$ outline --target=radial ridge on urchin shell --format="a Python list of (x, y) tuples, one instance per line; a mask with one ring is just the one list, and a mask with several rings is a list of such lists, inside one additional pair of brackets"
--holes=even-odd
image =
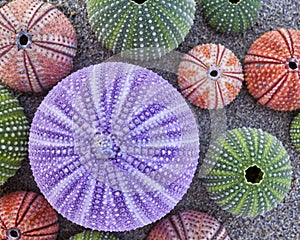
[(188, 33), (193, 23), (195, 12), (195, 6), (196, 4), (194, 0), (167, 0), (163, 1), (151, 0), (144, 1), (128, 0), (86, 0), (89, 21), (93, 30), (104, 45), (115, 53), (119, 53), (128, 50), (132, 50), (132, 58), (144, 60), (156, 58), (178, 47)]
[(54, 6), (48, 3), (37, 0), (15, 0), (3, 6), (0, 10), (0, 71), (1, 77), (0, 81), (11, 88), (25, 92), (43, 92), (53, 86), (64, 77), (70, 73), (73, 65), (73, 58), (76, 53), (77, 45), (76, 34), (74, 29), (65, 15)]
[(187, 98), (190, 102), (199, 107), (207, 109), (220, 109), (232, 102), (236, 98), (240, 91), (244, 79), (242, 65), (234, 53), (220, 44), (204, 44), (195, 47), (182, 58), (178, 70), (178, 84), (182, 92), (183, 96)]
[(8, 178), (14, 175), (21, 165), (21, 161), (27, 156), (28, 146), (29, 124), (24, 114), (23, 109), (20, 105), (18, 100), (12, 96), (8, 90), (2, 85), (0, 85), (0, 151), (0, 185), (4, 184)]
[(5, 195), (0, 199), (0, 238), (8, 240), (17, 240), (21, 239), (32, 240), (55, 240), (57, 237), (59, 229), (58, 216), (57, 214), (43, 196), (33, 192), (19, 191)]
[(103, 232), (90, 230), (86, 230), (73, 236), (68, 239), (71, 240), (118, 240), (118, 238), (114, 236), (110, 233)]
[(203, 11), (204, 16), (210, 25), (217, 30), (221, 32), (234, 33), (242, 32), (251, 27), (252, 23), (257, 19), (258, 15), (261, 5), (261, 0), (201, 0), (201, 7)]
[(259, 103), (275, 110), (284, 111), (288, 111), (295, 110), (300, 108), (300, 35), (300, 31), (281, 28), (277, 30), (266, 32), (252, 44), (244, 60), (245, 66), (245, 79), (250, 93)]
[(246, 128), (240, 128), (227, 131), (225, 135), (218, 138), (216, 142), (212, 145), (207, 154), (203, 166), (204, 180), (206, 188), (210, 195), (221, 208), (233, 214), (245, 217), (252, 217), (263, 214), (277, 206), (280, 201), (288, 194), (291, 185), (292, 171), (289, 155), (279, 140), (270, 134), (265, 132), (260, 129)]
[(294, 118), (291, 123), (290, 130), (289, 132), (291, 141), (296, 148), (296, 149), (300, 151), (300, 113), (298, 113)]
[(34, 177), (41, 191), (54, 208), (69, 220), (85, 227), (101, 231), (123, 231), (138, 228), (157, 220), (169, 212), (178, 202), (186, 192), (193, 178), (198, 161), (199, 141), (197, 125), (193, 114), (180, 93), (161, 77), (152, 71), (130, 64), (111, 62), (88, 67), (74, 73), (66, 78), (50, 91), (37, 110), (31, 126), (29, 142), (29, 157)]
[(214, 240), (230, 240), (226, 230), (215, 218), (210, 215), (206, 213), (189, 210), (186, 210), (173, 215), (169, 217), (163, 219), (158, 222), (151, 231), (146, 240), (172, 240), (176, 239), (185, 240), (197, 239)]

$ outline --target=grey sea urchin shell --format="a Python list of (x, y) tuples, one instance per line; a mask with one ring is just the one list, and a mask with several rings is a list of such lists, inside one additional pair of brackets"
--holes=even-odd
[(182, 96), (165, 80), (152, 71), (133, 65), (121, 63), (104, 63), (99, 65), (91, 66), (72, 74), (56, 86), (46, 97), (36, 112), (30, 131), (29, 157), (35, 179), (41, 191), (56, 210), (70, 220), (85, 227), (105, 231), (123, 231), (138, 228), (157, 220), (169, 212), (183, 196), (192, 180), (197, 164), (199, 149), (198, 131), (194, 116)]

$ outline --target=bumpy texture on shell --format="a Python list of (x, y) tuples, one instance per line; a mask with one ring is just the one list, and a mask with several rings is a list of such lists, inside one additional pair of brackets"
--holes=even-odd
[(241, 64), (232, 51), (219, 44), (206, 44), (197, 46), (184, 56), (179, 66), (178, 75), (178, 83), (183, 95), (191, 102), (197, 106), (208, 109), (215, 109), (222, 108), (234, 100), (240, 91), (243, 80), (243, 72)]
[(260, 0), (201, 0), (201, 6), (203, 10), (205, 18), (211, 26), (221, 32), (235, 33), (244, 31), (244, 30), (248, 29), (257, 18), (260, 7)]
[(180, 94), (165, 80), (150, 70), (124, 63), (104, 63), (83, 69), (69, 76), (56, 86), (47, 96), (38, 109), (32, 123), (29, 144), (29, 155), (33, 173), (39, 187), (53, 207), (68, 219), (85, 227), (103, 231), (123, 231), (137, 228), (157, 220), (169, 212), (183, 196), (192, 180), (197, 164), (199, 148), (198, 130), (193, 114)]
[(59, 229), (58, 218), (57, 214), (43, 196), (33, 192), (17, 191), (4, 196), (5, 197), (0, 198), (0, 238), (8, 240), (16, 240), (20, 239), (25, 240), (55, 240), (57, 237)]
[(190, 240), (194, 239), (196, 240), (200, 239), (211, 240), (230, 240), (225, 228), (213, 217), (210, 215), (202, 212), (190, 211), (183, 211), (164, 219), (160, 220), (151, 231), (147, 239), (148, 240), (172, 240), (176, 239), (185, 240)]
[(265, 105), (275, 110), (283, 110), (285, 111), (299, 109), (300, 103), (300, 31), (298, 30), (277, 29), (279, 30), (267, 32), (263, 35), (252, 44), (245, 58), (245, 79), (247, 83), (249, 91), (258, 101), (260, 104)]
[(216, 143), (210, 149), (207, 154), (204, 167), (206, 176), (204, 180), (208, 191), (219, 206), (233, 214), (240, 215), (244, 217), (260, 215), (272, 209), (283, 199), (290, 189), (292, 172), (289, 157), (281, 142), (273, 136), (259, 129), (245, 128), (241, 128), (228, 131), (225, 136), (219, 137)]
[(292, 142), (296, 148), (296, 149), (300, 151), (300, 113), (298, 113), (294, 118), (291, 124), (290, 129), (290, 137)]
[(29, 130), (29, 125), (22, 108), (19, 103), (10, 93), (4, 86), (0, 85), (0, 149), (0, 185), (6, 182), (9, 177), (13, 176), (21, 164), (21, 162), (27, 155), (27, 149)]
[(90, 230), (86, 230), (82, 232), (71, 237), (69, 240), (118, 240), (118, 238), (113, 236), (112, 234), (103, 232), (96, 231)]
[(132, 58), (141, 59), (145, 59), (159, 57), (165, 53), (175, 49), (184, 39), (193, 23), (195, 11), (195, 0), (167, 0), (163, 1), (157, 0), (148, 0), (141, 4), (139, 4), (132, 0), (86, 0), (89, 20), (92, 28), (96, 33), (104, 45), (115, 53), (122, 52), (126, 50), (141, 48), (147, 49), (147, 51), (143, 50), (134, 51)]
[(75, 56), (77, 45), (75, 32), (67, 17), (52, 5), (41, 1), (33, 0), (16, 0), (7, 4), (0, 9), (0, 68), (1, 82), (16, 90), (27, 92), (42, 92), (54, 85), (71, 71), (73, 63), (73, 57)]

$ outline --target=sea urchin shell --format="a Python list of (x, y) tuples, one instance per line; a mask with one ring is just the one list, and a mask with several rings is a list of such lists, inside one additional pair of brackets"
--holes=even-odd
[(114, 237), (112, 234), (103, 232), (96, 231), (90, 230), (86, 230), (73, 236), (68, 239), (71, 240), (118, 240), (118, 238)]
[(29, 125), (27, 120), (24, 114), (23, 109), (20, 105), (17, 99), (14, 98), (4, 86), (0, 85), (0, 185), (6, 182), (7, 179), (15, 174), (16, 170), (20, 168), (21, 162), (27, 155), (27, 149), (29, 130)]
[(283, 110), (285, 111), (299, 109), (300, 107), (300, 31), (296, 30), (278, 29), (279, 30), (267, 32), (263, 35), (252, 44), (245, 58), (245, 79), (247, 83), (249, 91), (260, 104), (265, 105), (275, 110)]
[(73, 63), (73, 58), (76, 53), (77, 44), (75, 31), (65, 15), (51, 4), (35, 0), (14, 0), (0, 9), (0, 67), (1, 81), (10, 87), (17, 90), (27, 92), (42, 92), (54, 85), (71, 71)]
[[(193, 23), (195, 11), (195, 0), (167, 0), (163, 1), (151, 0), (144, 1), (128, 0), (86, 0), (89, 20), (92, 28), (105, 46), (114, 52), (117, 53), (132, 49), (140, 49), (133, 58), (143, 59), (159, 57), (165, 53), (174, 49), (183, 41)], [(152, 50), (151, 55), (147, 54), (142, 49)]]
[(191, 102), (197, 106), (208, 109), (215, 109), (222, 108), (236, 98), (242, 86), (243, 78), (242, 66), (237, 58), (232, 51), (219, 44), (206, 44), (197, 46), (184, 56), (179, 66), (178, 75), (178, 83), (183, 95)]
[(185, 240), (190, 240), (194, 239), (196, 240), (200, 239), (211, 240), (230, 240), (230, 239), (224, 227), (214, 218), (210, 215), (205, 213), (188, 210), (189, 211), (183, 211), (164, 219), (160, 220), (156, 225), (151, 231), (147, 239), (148, 240), (172, 240), (176, 239)]
[(193, 114), (184, 99), (166, 80), (149, 70), (129, 64), (112, 62), (88, 67), (69, 76), (56, 86), (46, 97), (37, 110), (31, 126), (29, 142), (29, 157), (35, 179), (40, 189), (54, 208), (68, 219), (85, 227), (102, 231), (125, 231), (146, 225), (162, 217), (170, 211), (183, 196), (192, 180), (198, 161), (199, 143), (197, 126)]
[(295, 145), (296, 149), (300, 151), (300, 113), (298, 113), (294, 118), (291, 124), (290, 129), (290, 137), (293, 144)]
[(32, 192), (17, 191), (6, 195), (0, 199), (0, 239), (13, 240), (49, 240), (55, 240), (59, 230), (58, 218), (57, 214), (46, 200), (39, 194)]
[(281, 142), (273, 136), (259, 129), (245, 128), (241, 128), (226, 132), (225, 136), (219, 137), (214, 145), (208, 151), (204, 167), (205, 176), (204, 178), (207, 189), (213, 199), (225, 210), (237, 215), (245, 217), (263, 214), (273, 208), (283, 199), (290, 189), (292, 171), (289, 157)]
[(202, 0), (201, 4), (205, 17), (210, 25), (214, 28), (221, 32), (235, 33), (244, 31), (244, 30), (248, 29), (257, 18), (260, 8), (260, 4), (261, 0)]

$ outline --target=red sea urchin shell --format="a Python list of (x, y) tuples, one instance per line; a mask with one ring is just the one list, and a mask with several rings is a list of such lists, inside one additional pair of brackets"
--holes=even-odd
[(279, 30), (267, 32), (263, 35), (252, 44), (245, 59), (245, 79), (247, 83), (249, 91), (253, 97), (257, 99), (260, 104), (265, 105), (275, 110), (281, 110), (286, 111), (298, 109), (300, 108), (300, 72), (299, 68), (300, 60), (300, 31), (296, 30), (278, 29)]
[(56, 239), (59, 229), (58, 218), (57, 214), (43, 196), (33, 192), (18, 191), (4, 196), (0, 200), (0, 239), (12, 240), (16, 240), (20, 239), (25, 240), (29, 240), (33, 239), (37, 240), (41, 239), (46, 240), (52, 240)]
[(176, 239), (185, 240), (198, 240), (202, 239), (209, 240), (230, 240), (225, 228), (214, 218), (210, 215), (205, 213), (193, 211), (189, 210), (190, 211), (185, 211), (159, 221), (157, 225), (153, 228), (148, 237), (147, 240), (172, 240)]
[(77, 45), (76, 34), (71, 24), (65, 15), (58, 10), (55, 6), (41, 1), (31, 0), (16, 0), (7, 4), (0, 9), (0, 73), (1, 77), (0, 81), (12, 88), (20, 91), (29, 92), (42, 92), (56, 84), (57, 82), (70, 73), (73, 63), (73, 58), (76, 53)]
[(242, 67), (238, 59), (232, 51), (219, 44), (206, 44), (197, 46), (184, 56), (179, 66), (178, 75), (178, 83), (183, 95), (192, 103), (202, 108), (209, 109), (217, 109), (222, 108), (234, 100), (238, 94), (241, 88), (243, 80), (243, 76)]

